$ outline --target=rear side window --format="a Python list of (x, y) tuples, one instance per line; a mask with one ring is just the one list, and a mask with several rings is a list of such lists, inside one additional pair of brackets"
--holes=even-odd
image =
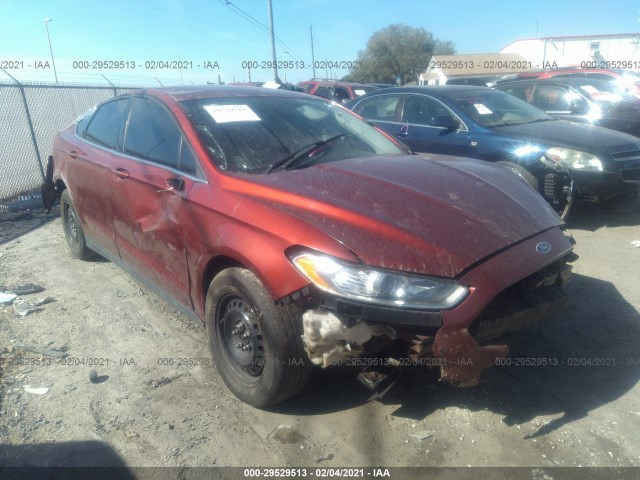
[(310, 83), (302, 85), (302, 89), (303, 88), (305, 93), (310, 93), (314, 86), (314, 84)]
[(129, 105), (129, 98), (121, 98), (101, 105), (91, 119), (86, 129), (85, 138), (108, 148), (120, 151), (122, 129)]
[(353, 110), (364, 118), (369, 120), (390, 121), (394, 121), (394, 115), (401, 95), (380, 95), (363, 101)]
[(571, 111), (571, 100), (575, 100), (576, 94), (571, 95), (564, 88), (553, 86), (545, 86), (547, 85), (538, 87), (535, 93), (534, 104), (539, 108), (546, 111), (563, 112), (567, 112)]
[(346, 89), (340, 87), (336, 87), (334, 91), (334, 100), (338, 101), (339, 103), (347, 101), (350, 99), (350, 95)]
[(330, 99), (332, 99), (332, 92), (330, 88), (329, 87), (319, 86), (314, 93), (314, 95), (319, 96), (323, 98)]
[(506, 87), (499, 88), (499, 90), (514, 96), (530, 104), (533, 102), (533, 93), (535, 89), (534, 86), (528, 84), (526, 85), (517, 85)]
[(175, 168), (179, 168), (180, 148), (182, 135), (172, 116), (156, 101), (138, 96), (134, 102), (131, 112), (124, 145), (125, 153)]

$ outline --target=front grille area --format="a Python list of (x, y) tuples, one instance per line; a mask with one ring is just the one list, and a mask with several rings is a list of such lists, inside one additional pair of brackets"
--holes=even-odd
[(510, 287), (493, 300), (476, 320), (470, 326), (469, 331), (479, 344), (510, 332), (537, 325), (544, 320), (572, 309), (573, 307), (562, 287), (568, 282), (571, 274), (571, 267), (563, 262), (559, 261)]
[(630, 168), (628, 169), (621, 169), (620, 171), (621, 177), (624, 182), (640, 182), (640, 168)]
[(616, 161), (621, 161), (640, 160), (640, 149), (633, 149), (633, 150), (618, 152), (612, 152), (611, 157)]

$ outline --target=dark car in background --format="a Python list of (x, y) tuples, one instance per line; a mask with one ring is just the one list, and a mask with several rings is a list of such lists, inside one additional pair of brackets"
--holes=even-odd
[(563, 233), (564, 225), (542, 198), (508, 170), (468, 159), (429, 160), (406, 154), (399, 144), (337, 103), (295, 92), (251, 87), (186, 87), (133, 91), (100, 104), (56, 136), (43, 188), (59, 196), (63, 230), (72, 255), (85, 259), (94, 251), (117, 263), (189, 316), (205, 323), (216, 368), (229, 389), (242, 400), (260, 408), (279, 402), (303, 389), (312, 366), (350, 365), (374, 382), (386, 374), (371, 369), (414, 364), (439, 366), (444, 380), (463, 385), (477, 384), (481, 372), (509, 354), (507, 345), (479, 345), (506, 332), (535, 323), (568, 307), (562, 287), (570, 276), (571, 242)]
[(640, 74), (634, 71), (614, 70), (590, 68), (571, 68), (569, 67), (546, 70), (540, 70), (524, 72), (518, 74), (505, 76), (501, 80), (497, 80), (496, 84), (514, 81), (521, 81), (537, 79), (552, 79), (558, 81), (564, 81), (570, 79), (586, 79), (599, 80), (615, 84), (617, 88), (623, 89), (627, 93), (640, 99)]
[(369, 83), (366, 85), (378, 88), (391, 88), (396, 86), (398, 85), (386, 83)]
[(311, 80), (298, 83), (297, 86), (307, 93), (331, 100), (340, 103), (344, 103), (367, 93), (379, 89), (375, 86), (349, 82), (335, 81), (327, 81)]
[(601, 80), (580, 77), (557, 80), (526, 80), (514, 82), (502, 83), (494, 88), (517, 97), (523, 100), (555, 117), (566, 120), (593, 124), (631, 134), (640, 137), (640, 99), (628, 94), (614, 83)]
[(511, 95), (485, 87), (445, 86), (400, 87), (373, 92), (348, 103), (347, 107), (402, 141), (415, 153), (437, 153), (474, 158), (498, 163), (509, 168), (524, 178), (550, 202), (562, 217), (567, 217), (577, 196), (587, 202), (600, 202), (609, 198), (636, 194), (640, 183), (640, 141), (637, 137), (596, 126), (577, 124), (557, 119)]

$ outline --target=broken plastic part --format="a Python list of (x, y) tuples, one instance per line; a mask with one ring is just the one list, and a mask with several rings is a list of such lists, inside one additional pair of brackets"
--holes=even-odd
[(25, 299), (20, 299), (14, 303), (14, 309), (16, 313), (22, 316), (25, 316), (33, 312), (40, 311), (42, 305), (56, 301), (51, 297), (43, 297), (45, 298), (40, 298), (34, 303), (30, 303), (24, 300)]
[(441, 379), (449, 382), (457, 386), (472, 386), (477, 385), (482, 370), (493, 366), (497, 360), (504, 358), (509, 354), (509, 348), (505, 345), (492, 345), (481, 347), (473, 339), (466, 328), (457, 329), (444, 327), (438, 331), (433, 346), (433, 352), (436, 357), (441, 359)]
[(308, 310), (303, 315), (303, 340), (305, 349), (312, 363), (319, 365), (325, 368), (346, 358), (359, 356), (362, 351), (362, 345), (374, 336), (385, 335), (394, 340), (396, 335), (395, 330), (388, 326), (379, 325), (373, 326), (360, 322), (349, 328), (337, 317), (329, 311)]
[(32, 387), (29, 385), (24, 385), (23, 388), (25, 391), (32, 394), (41, 395), (48, 393), (49, 389), (49, 387)]
[(0, 304), (4, 303), (8, 303), (12, 302), (16, 297), (17, 299), (17, 295), (12, 293), (8, 293), (4, 292), (5, 293), (0, 292)]

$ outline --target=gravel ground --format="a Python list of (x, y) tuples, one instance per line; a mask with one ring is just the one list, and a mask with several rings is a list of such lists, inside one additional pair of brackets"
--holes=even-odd
[[(9, 287), (31, 283), (43, 286), (45, 291), (22, 296), (28, 303), (47, 296), (51, 300), (26, 316), (17, 316), (13, 304), (0, 305), (0, 465), (59, 465), (331, 467), (338, 466), (423, 466), (446, 467), (485, 466), (549, 468), (571, 466), (640, 467), (640, 250), (630, 243), (640, 239), (640, 200), (622, 206), (578, 211), (569, 222), (569, 230), (577, 241), (574, 275), (568, 289), (576, 309), (538, 329), (523, 331), (504, 340), (511, 346), (512, 365), (485, 370), (479, 387), (459, 389), (438, 382), (434, 371), (408, 369), (382, 399), (368, 402), (369, 392), (356, 381), (352, 370), (316, 370), (303, 393), (267, 412), (242, 404), (226, 389), (210, 359), (204, 327), (186, 319), (112, 263), (102, 260), (83, 262), (70, 258), (58, 218), (34, 212), (15, 214), (0, 213), (0, 284)], [(548, 359), (546, 367), (516, 364), (522, 359)], [(422, 441), (410, 435), (428, 431)]]

